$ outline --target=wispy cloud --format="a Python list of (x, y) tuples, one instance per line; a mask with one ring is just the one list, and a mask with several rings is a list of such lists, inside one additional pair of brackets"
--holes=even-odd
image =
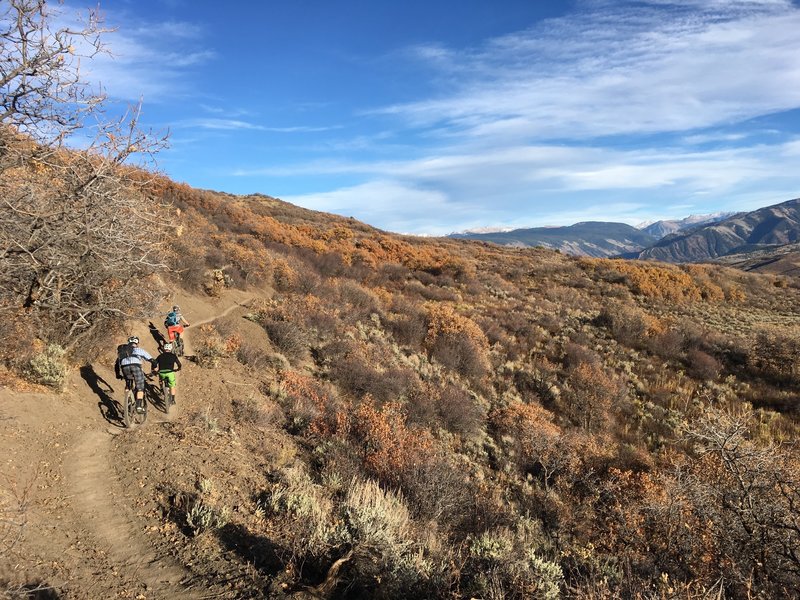
[(166, 38), (174, 41), (176, 39), (198, 39), (202, 38), (204, 32), (204, 28), (194, 23), (183, 21), (171, 21), (143, 23), (134, 29), (131, 29), (132, 34), (140, 38)]
[(176, 127), (196, 128), (218, 130), (264, 130), (262, 126), (252, 123), (235, 119), (211, 118), (198, 118), (180, 121), (176, 123)]
[(440, 155), (405, 161), (366, 161), (324, 160), (294, 165), (251, 169), (239, 169), (231, 174), (238, 176), (294, 177), (317, 175), (362, 175), (386, 177), (437, 185), (457, 185), (461, 188), (482, 189), (486, 181), (491, 188), (504, 189), (503, 181), (512, 186), (518, 186), (520, 182), (537, 183), (555, 182), (561, 191), (660, 187), (680, 183), (700, 188), (710, 187), (729, 188), (746, 179), (782, 176), (800, 151), (800, 142), (792, 141), (782, 144), (701, 152), (677, 148), (661, 149), (616, 150), (602, 147), (544, 146), (518, 146), (498, 148), (480, 153)]
[[(620, 150), (597, 147), (540, 146), (500, 148), (478, 154), (452, 154), (405, 161), (321, 161), (288, 167), (236, 171), (237, 176), (267, 176), (273, 178), (324, 178), (328, 176), (365, 176), (368, 182), (323, 193), (291, 196), (284, 199), (310, 208), (351, 215), (382, 228), (405, 232), (446, 233), (455, 229), (492, 225), (530, 226), (563, 225), (582, 220), (615, 220), (636, 224), (664, 211), (667, 205), (691, 207), (690, 212), (702, 213), (719, 211), (721, 202), (755, 206), (750, 191), (761, 185), (770, 191), (761, 197), (778, 201), (797, 195), (793, 172), (800, 149), (800, 140), (779, 144), (708, 151), (684, 150), (679, 148)], [(679, 211), (663, 217), (684, 217)]]
[[(114, 100), (131, 102), (143, 97), (148, 102), (157, 102), (171, 100), (191, 90), (188, 71), (217, 58), (217, 52), (203, 45), (204, 27), (188, 21), (145, 21), (131, 17), (129, 13), (101, 11), (104, 21), (102, 25), (113, 30), (102, 36), (109, 52), (82, 61), (81, 67), (84, 77)], [(65, 4), (56, 17), (61, 24), (72, 24), (85, 22), (87, 11)], [(76, 39), (79, 54), (84, 49), (80, 40)]]
[[(328, 192), (291, 196), (286, 196), (282, 199), (295, 204), (316, 210), (345, 215), (357, 215), (360, 220), (380, 226), (384, 223), (392, 223), (393, 230), (397, 232), (413, 233), (424, 229), (430, 232), (430, 218), (424, 215), (439, 214), (449, 209), (447, 199), (443, 193), (433, 190), (412, 186), (389, 180), (378, 180), (359, 185)], [(446, 229), (433, 233), (449, 233)]]
[(723, 133), (718, 133), (701, 134), (685, 136), (681, 139), (685, 144), (696, 145), (718, 142), (728, 143), (731, 142), (736, 142), (747, 139), (748, 134), (744, 133)]
[(439, 97), (378, 108), (376, 113), (396, 115), (419, 127), (438, 127), (441, 132), (490, 138), (573, 139), (631, 133), (679, 131), (713, 126), (799, 106), (800, 98), (800, 11), (789, 1), (777, 0), (760, 2), (717, 1), (713, 2), (585, 2), (584, 12), (545, 22), (531, 29), (496, 39), (477, 49), (465, 52), (438, 46), (417, 47), (416, 58), (440, 72), (442, 84)]
[(329, 131), (332, 127), (295, 126), (287, 127), (273, 127), (236, 119), (212, 118), (196, 118), (194, 119), (186, 119), (175, 123), (175, 127), (208, 129), (215, 130), (227, 130), (231, 131), (240, 130), (250, 130), (279, 133), (303, 133)]

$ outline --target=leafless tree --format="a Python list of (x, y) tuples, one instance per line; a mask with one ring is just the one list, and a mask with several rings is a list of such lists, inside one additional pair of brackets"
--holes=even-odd
[(755, 419), (747, 412), (735, 415), (712, 409), (688, 430), (686, 439), (693, 444), (697, 454), (696, 467), (687, 479), (688, 496), (694, 509), (704, 522), (713, 524), (723, 564), (729, 565), (727, 580), (737, 581), (744, 587), (754, 584), (767, 592), (780, 595), (786, 590), (797, 590), (800, 585), (800, 464), (793, 449), (773, 443), (759, 443), (752, 439), (751, 433)]
[(104, 51), (99, 16), (91, 12), (83, 28), (54, 27), (54, 19), (45, 0), (0, 0), (0, 41), (3, 51), (0, 60), (0, 235), (0, 313), (25, 309), (30, 318), (39, 324), (38, 337), (70, 348), (79, 344), (113, 320), (141, 316), (153, 310), (159, 293), (154, 277), (165, 268), (166, 209), (151, 190), (152, 175), (122, 164), (133, 154), (151, 158), (167, 141), (137, 127), (141, 104), (115, 122), (96, 118), (93, 141), (81, 150), (67, 150), (63, 143), (80, 130), (90, 112), (99, 117), (105, 99), (82, 78), (79, 61)]
[(11, 124), (27, 134), (47, 143), (62, 142), (66, 136), (82, 125), (82, 119), (105, 101), (103, 95), (93, 89), (81, 76), (81, 59), (91, 58), (105, 51), (101, 35), (109, 30), (102, 28), (98, 11), (91, 11), (84, 25), (74, 28), (53, 26), (53, 16), (46, 0), (3, 0), (0, 4), (0, 74), (0, 124)]

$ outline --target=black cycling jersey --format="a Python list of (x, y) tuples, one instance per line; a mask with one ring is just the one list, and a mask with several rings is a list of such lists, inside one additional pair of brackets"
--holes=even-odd
[(163, 352), (156, 358), (157, 370), (160, 372), (164, 372), (180, 370), (182, 366), (180, 361), (176, 355), (172, 352)]

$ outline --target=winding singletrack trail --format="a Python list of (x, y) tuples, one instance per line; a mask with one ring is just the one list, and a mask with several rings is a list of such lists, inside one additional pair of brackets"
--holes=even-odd
[[(23, 505), (26, 523), (19, 541), (10, 548), (0, 546), (0, 590), (31, 584), (54, 588), (70, 599), (109, 598), (131, 598), (141, 600), (197, 598), (216, 596), (215, 590), (194, 580), (192, 573), (162, 546), (160, 550), (149, 536), (156, 527), (136, 508), (153, 499), (137, 496), (136, 476), (138, 460), (154, 460), (155, 456), (127, 456), (125, 438), (138, 432), (121, 428), (114, 417), (114, 400), (121, 392), (110, 368), (93, 364), (72, 375), (63, 394), (59, 396), (42, 392), (15, 392), (0, 386), (0, 511)], [(206, 304), (191, 325), (209, 323), (244, 305), (236, 300), (222, 311)], [(176, 418), (180, 404), (167, 416), (151, 405), (145, 429)]]

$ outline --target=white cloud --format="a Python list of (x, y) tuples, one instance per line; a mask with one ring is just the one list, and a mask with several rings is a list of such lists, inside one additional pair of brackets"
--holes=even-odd
[(717, 142), (737, 142), (747, 138), (749, 134), (743, 133), (709, 133), (707, 134), (701, 134), (685, 136), (681, 139), (685, 144), (696, 145)]
[(175, 124), (176, 127), (196, 128), (218, 130), (264, 130), (262, 126), (248, 122), (236, 119), (210, 118), (198, 118), (180, 121)]
[(741, 210), (736, 203), (755, 204), (756, 188), (763, 185), (770, 191), (760, 195), (762, 207), (770, 199), (785, 200), (799, 193), (793, 188), (796, 159), (800, 149), (800, 140), (780, 144), (703, 152), (672, 149), (623, 151), (597, 147), (542, 146), (501, 148), (481, 153), (433, 156), (420, 160), (366, 162), (328, 161), (278, 168), (236, 172), (240, 176), (323, 178), (342, 175), (368, 177), (367, 183), (325, 193), (291, 196), (283, 199), (314, 209), (348, 215), (392, 231), (440, 234), (480, 226), (529, 226), (562, 225), (588, 220), (611, 220), (637, 224), (670, 207), (670, 218), (681, 218), (690, 212), (705, 214), (722, 210)]
[[(132, 17), (126, 12), (109, 12), (104, 10), (100, 13), (103, 18), (102, 27), (112, 29), (100, 36), (109, 52), (89, 58), (82, 58), (81, 73), (95, 88), (101, 88), (112, 100), (126, 102), (136, 101), (143, 96), (147, 102), (168, 101), (187, 92), (191, 86), (188, 80), (188, 70), (213, 60), (216, 56), (216, 51), (202, 45), (203, 27), (187, 21), (143, 21)], [(64, 5), (55, 17), (57, 25), (80, 25), (86, 22), (87, 10), (77, 8), (73, 5)], [(87, 43), (75, 39), (78, 54), (87, 54), (89, 49)]]
[(800, 106), (800, 11), (789, 2), (696, 2), (588, 3), (589, 12), (546, 22), (532, 29), (496, 39), (471, 52), (456, 53), (445, 48), (429, 46), (416, 49), (416, 56), (448, 77), (439, 97), (385, 107), (375, 112), (403, 117), (416, 126), (441, 128), (441, 133), (457, 133), (493, 139), (581, 138), (606, 135), (687, 130), (712, 126)]
[(333, 127), (292, 126), (288, 127), (272, 127), (232, 118), (196, 118), (179, 121), (174, 124), (177, 127), (209, 129), (214, 130), (252, 130), (279, 133), (302, 133), (328, 131)]
[(388, 180), (380, 180), (327, 192), (293, 196), (283, 196), (282, 199), (305, 208), (348, 216), (352, 216), (380, 228), (389, 228), (393, 231), (412, 233), (420, 231), (436, 234), (445, 234), (451, 231), (447, 226), (437, 225), (436, 218), (453, 209), (445, 194), (437, 191), (411, 186)]

